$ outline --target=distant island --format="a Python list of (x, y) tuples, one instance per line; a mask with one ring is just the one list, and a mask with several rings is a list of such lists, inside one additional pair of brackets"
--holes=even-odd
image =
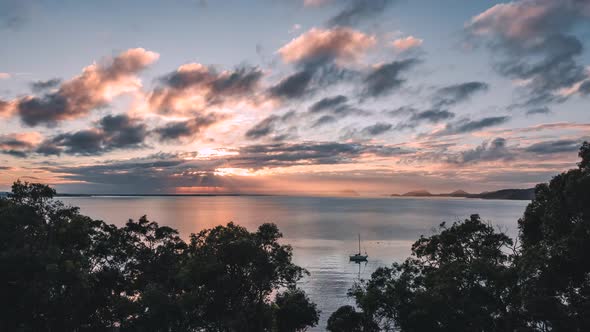
[(399, 194), (393, 194), (390, 196), (397, 197), (459, 197), (468, 198), (491, 199), (521, 200), (530, 200), (534, 199), (534, 188), (527, 189), (504, 189), (496, 191), (483, 192), (478, 194), (473, 193), (469, 193), (463, 190), (457, 190), (450, 193), (433, 194), (425, 190), (417, 190), (408, 192), (401, 195)]

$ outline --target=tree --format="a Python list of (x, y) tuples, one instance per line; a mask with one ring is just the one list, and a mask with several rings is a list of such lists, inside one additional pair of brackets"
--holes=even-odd
[(309, 327), (316, 326), (319, 320), (319, 315), (320, 313), (315, 304), (311, 302), (305, 293), (299, 289), (289, 289), (284, 292), (278, 294), (275, 299), (275, 306), (274, 313), (278, 332), (286, 332), (305, 331)]
[(584, 142), (579, 153), (581, 160), (577, 168), (555, 176), (548, 184), (541, 184), (536, 187), (535, 198), (527, 207), (523, 217), (519, 220), (520, 238), (522, 245), (522, 257), (518, 260), (522, 285), (524, 306), (528, 320), (537, 328), (543, 330), (590, 331), (590, 254), (590, 189), (590, 143)]
[(103, 291), (100, 278), (93, 268), (92, 259), (95, 244), (93, 239), (104, 224), (81, 215), (76, 208), (66, 207), (62, 204), (52, 200), (55, 191), (45, 185), (16, 182), (13, 186), (13, 192), (8, 199), (0, 201), (0, 290), (2, 296), (0, 300), (0, 330), (48, 331), (68, 331), (84, 327), (106, 328), (112, 325), (111, 317), (101, 315), (103, 303), (114, 302), (113, 297), (118, 297), (108, 290)]
[[(190, 244), (183, 241), (175, 230), (148, 220), (145, 216), (136, 221), (130, 220), (121, 228), (81, 215), (77, 208), (65, 206), (54, 198), (55, 190), (45, 185), (16, 182), (8, 199), (0, 199), (0, 331), (101, 331), (116, 327), (124, 331), (271, 331), (276, 321), (281, 331), (296, 331), (317, 324), (319, 312), (302, 291), (294, 289), (296, 282), (307, 272), (292, 263), (292, 248), (278, 242), (282, 235), (274, 224), (262, 224), (255, 233), (232, 223), (192, 234)], [(277, 303), (272, 303), (271, 294), (285, 288), (286, 292), (278, 294)]]
[(282, 236), (275, 224), (262, 224), (254, 234), (240, 226), (230, 223), (226, 226), (220, 226), (192, 235), (188, 251), (188, 260), (181, 273), (186, 294), (184, 301), (191, 303), (199, 303), (203, 313), (200, 319), (201, 327), (208, 330), (259, 331), (270, 330), (272, 323), (270, 296), (272, 292), (284, 287), (293, 287), (306, 271), (291, 262), (292, 250), (291, 246), (278, 244), (278, 239)]
[[(496, 232), (492, 226), (481, 221), (479, 215), (473, 215), (468, 219), (448, 227), (443, 223), (438, 234), (427, 237), (423, 236), (412, 245), (412, 256), (402, 263), (394, 263), (391, 268), (379, 268), (372, 275), (370, 280), (356, 285), (349, 292), (356, 300), (358, 307), (362, 309), (363, 331), (391, 330), (410, 331), (457, 331), (461, 330), (494, 331), (510, 331), (519, 328), (517, 298), (514, 288), (516, 284), (516, 273), (510, 266), (514, 256), (507, 253), (513, 244), (511, 239), (502, 233)], [(341, 308), (340, 316), (357, 318), (349, 309)], [(334, 325), (338, 316), (334, 316)]]
[(337, 309), (329, 318), (327, 324), (327, 330), (331, 332), (359, 332), (368, 331), (371, 329), (366, 329), (364, 328), (366, 324), (362, 313), (357, 312), (355, 308), (349, 305), (345, 305)]

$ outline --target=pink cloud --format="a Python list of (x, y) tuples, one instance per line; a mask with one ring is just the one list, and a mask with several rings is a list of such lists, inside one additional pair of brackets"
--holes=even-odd
[(401, 38), (397, 39), (393, 41), (393, 45), (396, 49), (400, 51), (404, 51), (421, 46), (423, 44), (423, 40), (417, 38), (413, 36), (407, 36), (409, 37)]
[(0, 106), (0, 111), (14, 108), (24, 123), (30, 126), (41, 124), (52, 124), (58, 121), (72, 119), (87, 115), (90, 111), (105, 106), (116, 97), (126, 93), (131, 93), (139, 91), (142, 85), (137, 74), (159, 58), (159, 54), (140, 48), (128, 50), (111, 59), (85, 67), (81, 74), (61, 84), (57, 91), (40, 96), (25, 96)]
[(12, 76), (8, 73), (0, 72), (0, 79), (7, 79), (11, 77)]
[(527, 42), (528, 43), (536, 43), (542, 41), (554, 28), (554, 24), (568, 25), (573, 23), (575, 19), (566, 20), (561, 20), (555, 16), (570, 14), (580, 17), (583, 16), (590, 16), (590, 3), (582, 1), (564, 0), (557, 1), (551, 0), (523, 0), (507, 3), (497, 4), (477, 16), (473, 17), (467, 25), (471, 32), (477, 35), (497, 35), (510, 40)]
[(361, 56), (370, 48), (376, 44), (376, 38), (353, 29), (342, 27), (330, 29), (323, 29), (313, 28), (293, 40), (278, 50), (278, 52), (286, 63), (298, 63), (328, 60), (333, 60), (345, 62), (355, 61)]
[(197, 112), (213, 107), (221, 108), (227, 106), (233, 106), (244, 103), (249, 104), (256, 103), (259, 84), (263, 74), (261, 70), (256, 67), (241, 68), (219, 72), (212, 68), (198, 63), (189, 63), (181, 66), (175, 71), (162, 78), (163, 86), (157, 88), (148, 95), (149, 110), (163, 114), (184, 116), (193, 115)]

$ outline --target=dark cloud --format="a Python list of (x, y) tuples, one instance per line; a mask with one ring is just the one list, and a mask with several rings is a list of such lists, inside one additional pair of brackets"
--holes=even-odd
[(61, 79), (57, 78), (47, 80), (43, 81), (36, 81), (31, 83), (31, 89), (35, 92), (39, 93), (45, 91), (45, 90), (57, 87), (62, 81)]
[(373, 136), (377, 136), (391, 130), (393, 126), (391, 124), (385, 123), (380, 123), (382, 122), (369, 126), (368, 126), (362, 129), (362, 133), (366, 135)]
[(100, 64), (94, 64), (85, 68), (82, 74), (61, 84), (56, 92), (48, 93), (42, 96), (28, 96), (15, 100), (16, 110), (24, 124), (31, 126), (44, 125), (51, 126), (60, 121), (84, 116), (94, 109), (105, 107), (113, 96), (127, 92), (123, 90), (119, 91), (119, 85), (135, 77), (136, 74), (157, 59), (158, 55), (143, 49), (130, 49), (118, 55), (110, 61)]
[(27, 157), (30, 151), (34, 146), (34, 142), (33, 142), (25, 136), (15, 134), (11, 135), (0, 135), (0, 153), (10, 155), (16, 157), (23, 158)]
[(356, 115), (361, 116), (366, 116), (370, 114), (369, 112), (347, 104), (348, 98), (342, 95), (336, 95), (338, 96), (324, 98), (313, 104), (309, 108), (308, 115), (321, 114), (325, 114), (316, 119), (312, 126), (312, 128), (318, 127), (326, 124), (333, 123), (348, 116), (352, 116)]
[(473, 149), (461, 152), (457, 158), (452, 161), (458, 163), (473, 163), (489, 161), (506, 160), (510, 160), (514, 158), (514, 154), (507, 146), (505, 138), (497, 138), (489, 142), (485, 142)]
[(365, 88), (363, 92), (363, 96), (368, 97), (378, 97), (394, 91), (402, 86), (407, 81), (401, 75), (413, 67), (419, 62), (417, 59), (406, 59), (408, 60), (395, 61), (382, 65), (376, 68), (367, 75), (364, 80)]
[(552, 0), (538, 0), (536, 1), (518, 1), (497, 5), (474, 17), (466, 26), (470, 34), (478, 40), (484, 40), (492, 51), (499, 55), (495, 64), (496, 70), (504, 76), (523, 82), (527, 95), (523, 105), (536, 105), (549, 102), (562, 101), (568, 97), (559, 93), (561, 89), (567, 89), (588, 77), (584, 67), (577, 60), (583, 50), (583, 44), (573, 33), (577, 25), (587, 21), (590, 13), (590, 5), (587, 1), (571, 0), (556, 1)]
[(38, 153), (48, 155), (58, 155), (62, 153), (74, 155), (100, 155), (107, 152), (118, 149), (123, 149), (138, 148), (142, 146), (148, 132), (145, 125), (125, 115), (119, 115), (115, 116), (109, 115), (100, 120), (97, 124), (97, 128), (61, 134), (42, 142), (35, 151)]
[(590, 80), (589, 80), (582, 83), (579, 88), (579, 92), (584, 95), (589, 95), (590, 93)]
[(529, 115), (550, 114), (551, 112), (551, 110), (547, 107), (541, 107), (537, 108), (529, 109), (526, 113), (527, 117)]
[(529, 146), (524, 149), (525, 151), (537, 154), (549, 154), (567, 152), (577, 152), (582, 143), (582, 140), (575, 140), (563, 139), (565, 140), (560, 140), (546, 141), (533, 144)]
[(334, 123), (337, 121), (336, 117), (335, 117), (331, 115), (323, 115), (314, 122), (311, 127), (314, 128), (328, 124), (333, 123)]
[[(197, 64), (190, 64), (179, 67), (181, 68), (160, 78), (161, 85), (152, 91), (149, 97), (151, 107), (158, 112), (166, 114), (181, 113), (191, 113), (204, 110), (212, 106), (221, 106), (233, 103), (246, 98), (250, 98), (257, 92), (263, 73), (259, 67), (240, 67), (230, 71), (218, 72), (215, 68)], [(192, 99), (196, 96), (202, 99), (198, 110), (191, 104), (190, 109), (183, 109), (178, 106), (179, 102), (188, 99)]]
[[(261, 138), (266, 137), (276, 132), (276, 127), (282, 123), (285, 123), (291, 120), (295, 115), (295, 111), (290, 111), (280, 116), (278, 115), (271, 115), (262, 120), (246, 132), (245, 136), (250, 139), (257, 139)], [(276, 140), (283, 140), (289, 136), (279, 135), (275, 135), (274, 138)]]
[(46, 166), (44, 170), (65, 175), (65, 179), (92, 185), (94, 192), (117, 193), (141, 193), (174, 192), (176, 187), (196, 186), (222, 187), (238, 192), (244, 190), (243, 178), (235, 177), (230, 180), (225, 177), (216, 175), (217, 168), (241, 168), (255, 170), (265, 168), (286, 167), (308, 165), (331, 165), (357, 162), (361, 157), (387, 157), (403, 155), (412, 152), (395, 146), (330, 142), (303, 142), (296, 144), (282, 143), (251, 145), (232, 150), (236, 155), (223, 156), (195, 159), (198, 153), (191, 152), (178, 154), (168, 153), (160, 153), (142, 158), (120, 161), (113, 161), (85, 166)]
[(408, 153), (408, 151), (395, 147), (380, 145), (366, 145), (355, 143), (315, 142), (303, 142), (294, 144), (283, 143), (247, 146), (239, 149), (239, 155), (226, 159), (230, 167), (249, 168), (256, 169), (266, 167), (282, 167), (302, 165), (334, 164), (355, 162), (359, 157), (366, 155), (385, 156), (389, 156)]
[(222, 120), (224, 117), (214, 113), (210, 113), (204, 116), (199, 115), (191, 119), (184, 121), (177, 121), (169, 123), (161, 127), (154, 129), (154, 131), (159, 137), (161, 141), (174, 141), (186, 138), (194, 138), (201, 133), (202, 130)]
[(456, 104), (467, 100), (473, 95), (478, 92), (488, 91), (489, 86), (487, 83), (479, 82), (467, 82), (464, 83), (452, 85), (439, 89), (434, 97), (435, 105), (439, 106), (448, 106)]
[(324, 98), (310, 106), (309, 111), (313, 113), (319, 112), (323, 110), (330, 109), (336, 106), (341, 105), (347, 102), (348, 100), (347, 96), (341, 95), (336, 95), (338, 96)]
[(258, 123), (253, 127), (246, 132), (245, 137), (252, 139), (256, 139), (267, 136), (273, 132), (275, 128), (275, 125), (279, 118), (277, 115), (271, 115)]
[(455, 115), (455, 114), (446, 110), (432, 109), (424, 111), (415, 113), (410, 117), (410, 122), (417, 123), (423, 122), (436, 123), (440, 122), (440, 121), (452, 119)]
[(295, 99), (314, 94), (319, 90), (343, 82), (350, 82), (354, 80), (359, 76), (358, 72), (341, 67), (329, 62), (321, 62), (319, 63), (302, 65), (296, 67), (300, 69), (293, 74), (282, 79), (276, 84), (268, 89), (268, 92), (271, 97), (282, 99)]
[(456, 122), (447, 124), (446, 128), (440, 132), (435, 135), (448, 135), (461, 134), (471, 132), (498, 125), (506, 123), (510, 120), (510, 116), (498, 116), (496, 117), (488, 117), (477, 120), (463, 119)]
[(381, 14), (391, 5), (396, 1), (394, 0), (350, 0), (345, 8), (335, 16), (329, 19), (327, 24), (330, 26), (350, 26), (355, 25), (365, 20), (369, 20)]
[(406, 116), (414, 114), (419, 112), (419, 110), (413, 107), (409, 106), (404, 106), (391, 110), (389, 110), (385, 111), (385, 115), (386, 114), (393, 117)]
[(274, 97), (290, 99), (302, 97), (304, 95), (309, 92), (309, 86), (315, 71), (308, 69), (304, 69), (293, 74), (283, 79), (269, 90), (270, 94)]

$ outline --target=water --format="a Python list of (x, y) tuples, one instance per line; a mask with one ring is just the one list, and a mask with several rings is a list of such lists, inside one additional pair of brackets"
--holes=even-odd
[[(355, 280), (362, 278), (367, 279), (376, 268), (400, 261), (409, 255), (411, 245), (421, 234), (430, 235), (442, 221), (451, 222), (466, 218), (476, 212), (514, 238), (517, 231), (516, 222), (524, 211), (527, 201), (488, 200), (445, 198), (352, 198), (253, 196), (215, 196), (211, 197), (75, 197), (61, 198), (65, 203), (81, 207), (81, 213), (121, 226), (130, 218), (136, 219), (145, 214), (153, 221), (176, 228), (185, 239), (191, 233), (232, 221), (253, 231), (263, 222), (275, 222), (284, 235), (284, 242), (293, 245), (295, 263), (307, 269), (312, 274), (300, 284), (322, 311), (321, 319), (316, 331), (324, 330), (328, 316), (341, 305), (354, 303), (345, 295)], [(361, 234), (363, 251), (369, 253), (369, 262), (358, 265), (349, 261), (348, 255), (358, 250), (357, 233)]]

